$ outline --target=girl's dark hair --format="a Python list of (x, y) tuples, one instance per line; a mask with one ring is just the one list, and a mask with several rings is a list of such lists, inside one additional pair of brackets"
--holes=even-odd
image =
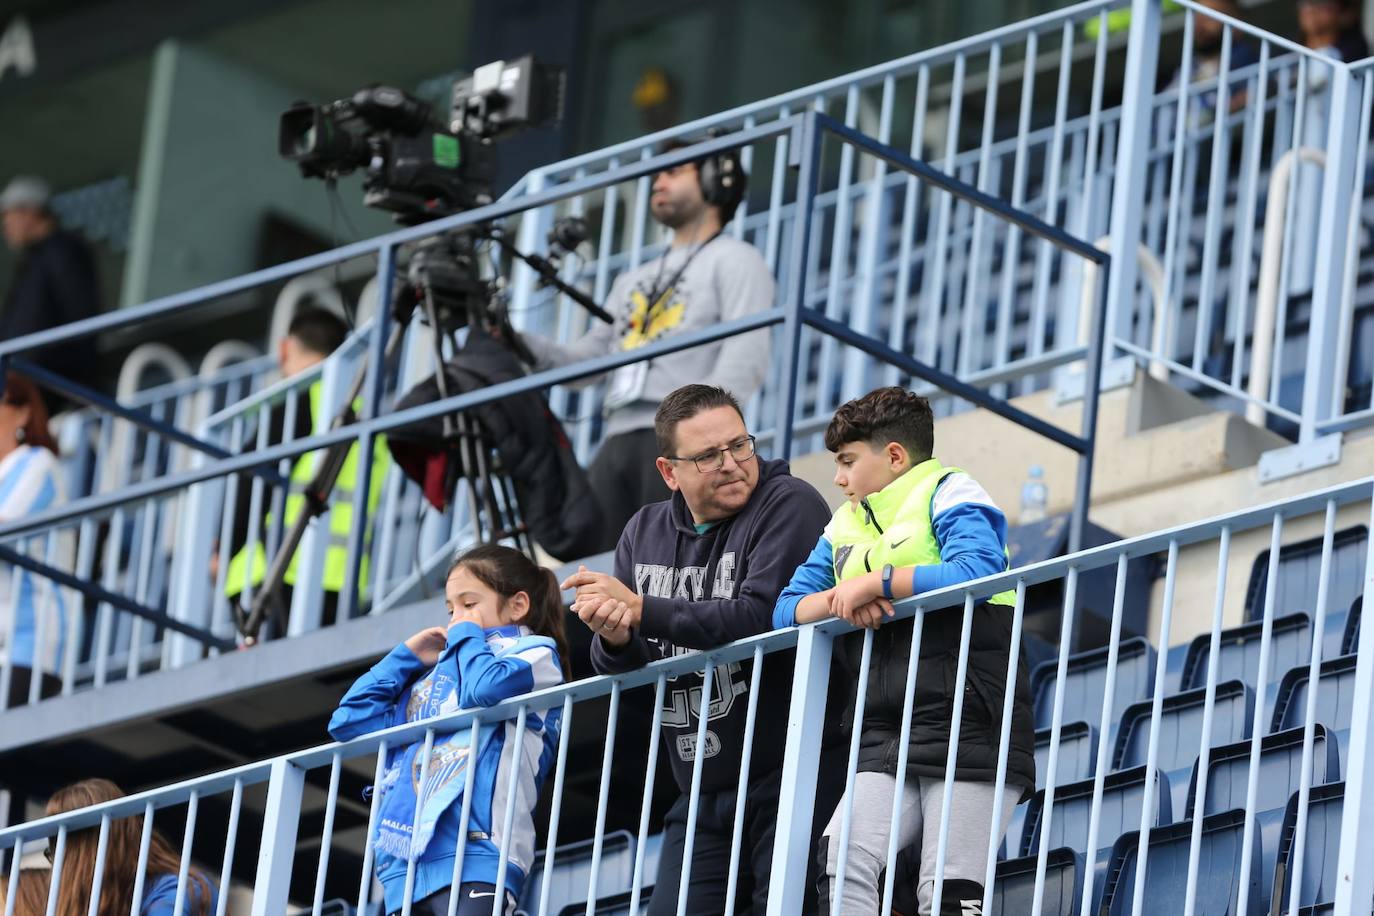
[(449, 569), (448, 576), (461, 567), (506, 600), (522, 590), (529, 596), (530, 608), (524, 624), (534, 633), (554, 640), (565, 679), (571, 679), (570, 661), (565, 629), (565, 610), (558, 581), (553, 572), (536, 564), (522, 552), (506, 546), (489, 544), (475, 547), (458, 556)]
[(29, 407), (29, 419), (24, 428), (24, 444), (45, 448), (55, 455), (58, 455), (58, 447), (50, 432), (48, 424), (49, 416), (47, 407), (36, 385), (25, 376), (12, 372), (6, 372), (3, 401), (14, 407)]
[[(113, 820), (110, 825), (98, 911), (101, 916), (129, 913), (131, 909), (143, 828), (143, 815), (134, 815)], [(74, 831), (67, 837), (57, 909), (58, 916), (85, 916), (89, 912), (92, 878), (97, 861), (98, 829), (93, 827)], [(125, 797), (125, 793), (109, 779), (86, 779), (58, 790), (47, 803), (46, 814), (50, 816)], [(180, 874), (180, 856), (160, 833), (153, 830), (145, 870), (145, 894), (159, 876)], [(197, 869), (188, 868), (186, 912), (192, 916), (210, 916), (212, 895), (209, 882)]]

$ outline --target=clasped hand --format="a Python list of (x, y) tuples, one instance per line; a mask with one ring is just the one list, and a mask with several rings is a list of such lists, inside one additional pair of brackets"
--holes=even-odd
[(579, 566), (579, 570), (560, 584), (563, 590), (575, 589), (576, 593), (571, 608), (583, 623), (609, 643), (619, 646), (629, 642), (631, 630), (639, 625), (642, 608), (641, 599), (619, 580), (607, 574), (589, 571), (585, 566)]
[(869, 573), (864, 575), (844, 580), (825, 593), (831, 614), (857, 627), (877, 629), (885, 618), (893, 618), (895, 611), (891, 601), (884, 597), (881, 579), (877, 573)]

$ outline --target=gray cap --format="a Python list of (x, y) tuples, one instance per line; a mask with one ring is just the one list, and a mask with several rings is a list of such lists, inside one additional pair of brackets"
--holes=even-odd
[(29, 175), (21, 175), (13, 178), (0, 194), (0, 211), (22, 208), (45, 208), (49, 202), (51, 197), (51, 189), (47, 182), (40, 177)]

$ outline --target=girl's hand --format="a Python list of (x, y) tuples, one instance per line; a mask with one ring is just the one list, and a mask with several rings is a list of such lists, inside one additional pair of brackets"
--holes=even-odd
[(430, 627), (416, 633), (405, 641), (406, 647), (419, 658), (421, 662), (427, 666), (432, 666), (436, 664), (441, 654), (447, 646), (447, 633), (445, 629), (440, 627)]

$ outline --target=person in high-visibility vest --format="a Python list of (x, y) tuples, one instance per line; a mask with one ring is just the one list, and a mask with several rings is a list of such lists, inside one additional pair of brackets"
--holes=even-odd
[[(962, 650), (963, 605), (924, 614), (914, 694), (907, 685), (914, 618), (888, 625), (893, 601), (1004, 572), (1010, 565), (1006, 545), (1007, 519), (981, 485), (961, 469), (944, 466), (933, 454), (933, 418), (928, 400), (900, 387), (878, 389), (838, 407), (825, 434), (825, 446), (836, 455), (835, 483), (849, 499), (833, 516), (809, 558), (796, 570), (773, 610), (775, 628), (835, 617), (875, 629), (853, 794), (843, 913), (877, 913), (895, 794), (901, 791), (904, 816), (897, 849), (913, 848), (919, 861), (919, 910), (942, 916), (979, 911), (991, 831), (1004, 832), (1017, 802), (1035, 791), (1034, 734), (1025, 662), (1021, 660), (1014, 685), (1006, 684), (1016, 593), (1003, 590), (973, 605), (968, 650)], [(829, 912), (836, 889), (845, 804), (835, 807), (816, 858), (826, 864), (818, 888), (823, 910)], [(947, 839), (938, 828), (955, 706), (962, 703)], [(1000, 744), (1006, 690), (1013, 692), (1004, 792), (995, 816)], [(945, 843), (941, 908), (932, 910), (938, 841)], [(859, 642), (836, 644), (854, 671), (860, 671)], [(845, 783), (845, 773), (822, 772), (818, 780)], [(905, 782), (898, 788), (897, 760), (906, 756)]]
[[(330, 498), (329, 526), (321, 583), (324, 593), (322, 622), (327, 625), (335, 621), (338, 599), (347, 579), (348, 539), (353, 527), (353, 499), (358, 486), (359, 449), (356, 443), (349, 451)], [(262, 529), (250, 545), (248, 534), (251, 504), (251, 476), (239, 480), (234, 519), (233, 553), (222, 588), (231, 601), (239, 601), (246, 589), (256, 589), (263, 583), (270, 560), (265, 547), (265, 534), (276, 522), (269, 508), (270, 492), (263, 491)], [(333, 314), (317, 307), (298, 311), (277, 354), (283, 377), (289, 377), (320, 363), (342, 343), (348, 328)], [(305, 489), (317, 473), (324, 451), (303, 453), (292, 466), (281, 524), (283, 530), (289, 528), (305, 510)], [(333, 417), (321, 404), (322, 386), (318, 380), (297, 397), (293, 440), (326, 430)], [(368, 517), (376, 513), (390, 459), (384, 437), (375, 439), (367, 502)], [(273, 410), (269, 420), (268, 445), (282, 442), (286, 408), (282, 404)], [(284, 576), (283, 605), (289, 608), (291, 593), (298, 580), (299, 552), (291, 561)], [(357, 582), (360, 593), (368, 586), (370, 526), (364, 537)], [(242, 450), (252, 450), (257, 441), (255, 436)]]

